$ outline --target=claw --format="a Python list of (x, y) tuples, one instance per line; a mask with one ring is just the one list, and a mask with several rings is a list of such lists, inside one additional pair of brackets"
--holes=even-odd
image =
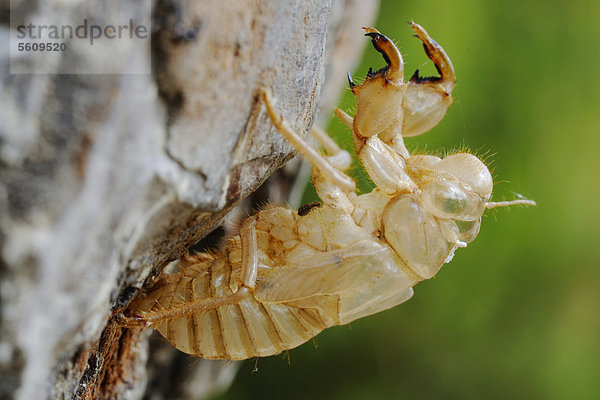
[(347, 76), (350, 89), (352, 90), (356, 85), (353, 81), (352, 77), (350, 72), (347, 72)]
[(418, 83), (420, 80), (419, 74), (419, 70), (417, 68), (414, 73), (410, 79), (410, 81)]
[[(423, 27), (413, 22), (409, 22), (409, 24), (415, 32), (414, 36), (422, 41), (427, 56), (432, 60), (441, 76), (440, 82), (448, 94), (454, 89), (456, 79), (455, 71), (452, 63), (442, 47), (431, 38)], [(418, 73), (415, 73), (411, 79), (415, 79), (419, 81)], [(433, 80), (430, 78), (426, 78), (422, 80)]]
[(419, 74), (419, 70), (417, 69), (412, 76), (409, 81), (414, 83), (431, 82), (437, 82), (442, 81), (442, 77), (421, 77)]
[(404, 69), (404, 65), (402, 57), (398, 49), (392, 41), (380, 33), (375, 28), (367, 27), (362, 28), (366, 31), (365, 36), (371, 37), (374, 48), (382, 54), (387, 64), (387, 68), (384, 68), (385, 78), (393, 83), (401, 83), (403, 79)]

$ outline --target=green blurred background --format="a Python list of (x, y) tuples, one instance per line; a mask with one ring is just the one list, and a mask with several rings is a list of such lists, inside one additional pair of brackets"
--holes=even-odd
[[(255, 360), (244, 362), (231, 388), (217, 399), (412, 399), (416, 398), (547, 399), (599, 399), (600, 395), (600, 161), (600, 1), (434, 1), (413, 2), (383, 1), (376, 27), (397, 43), (405, 58), (407, 79), (417, 67), (424, 76), (437, 74), (405, 21), (413, 20), (423, 25), (451, 56), (458, 78), (453, 104), (444, 120), (430, 132), (406, 142), (409, 147), (441, 152), (466, 145), (477, 154), (490, 153), (484, 158), (491, 166), (495, 180), (494, 200), (513, 199), (513, 190), (537, 201), (538, 207), (488, 211), (478, 238), (445, 266), (435, 278), (417, 285), (414, 298), (405, 304), (346, 326), (329, 329), (318, 336), (318, 349), (310, 342), (290, 352), (291, 362), (281, 356), (259, 359), (254, 373)], [(354, 76), (362, 78), (370, 65), (377, 69), (384, 64), (379, 54), (369, 47)], [(328, 131), (342, 143), (350, 143), (349, 131), (333, 120)], [(354, 97), (347, 90), (339, 106), (352, 112)]]

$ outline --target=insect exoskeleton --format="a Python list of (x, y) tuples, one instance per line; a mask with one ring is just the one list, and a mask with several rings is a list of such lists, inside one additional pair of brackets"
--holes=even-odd
[(370, 193), (357, 195), (355, 182), (344, 172), (350, 167), (351, 157), (318, 128), (313, 128), (312, 135), (325, 150), (324, 154), (315, 150), (300, 137), (277, 111), (269, 90), (261, 89), (263, 101), (271, 120), (278, 130), (313, 166), (313, 182), (322, 203), (304, 207), (298, 212), (281, 207), (269, 207), (244, 220), (239, 235), (228, 237), (218, 252), (185, 256), (179, 263), (179, 271), (162, 277), (150, 289), (139, 294), (126, 311), (123, 326), (153, 326), (176, 347), (187, 353), (211, 359), (244, 359), (275, 354), (300, 345), (328, 327), (344, 324), (402, 303), (413, 295), (413, 285), (435, 275), (444, 263), (448, 262), (457, 248), (464, 247), (478, 235), (484, 209), (515, 204), (535, 204), (530, 200), (490, 203), (493, 181), (485, 164), (472, 154), (460, 153), (441, 158), (430, 155), (410, 155), (402, 138), (423, 133), (437, 124), (452, 101), (451, 94), (456, 80), (452, 63), (444, 51), (420, 25), (410, 23), (440, 73), (440, 77), (420, 78), (417, 73), (406, 83), (403, 79), (403, 62), (400, 52), (390, 40), (372, 28), (363, 28), (388, 65), (376, 72), (370, 70), (363, 85), (349, 84), (359, 103), (355, 119), (338, 109), (337, 114), (352, 130), (358, 158), (377, 187)]

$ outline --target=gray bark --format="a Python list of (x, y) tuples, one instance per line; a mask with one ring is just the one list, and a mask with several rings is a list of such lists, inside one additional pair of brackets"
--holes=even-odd
[[(134, 63), (151, 54), (154, 67), (152, 75), (127, 75), (131, 63), (113, 66), (123, 75), (9, 75), (7, 48), (0, 53), (0, 183), (0, 398), (142, 398), (149, 384), (153, 389), (147, 398), (200, 397), (232, 380), (235, 369), (203, 361), (190, 371), (188, 362), (176, 390), (170, 380), (157, 379), (182, 363), (179, 353), (152, 356), (148, 375), (147, 332), (111, 326), (111, 316), (121, 310), (144, 284), (149, 284), (170, 263), (214, 229), (236, 204), (251, 192), (293, 155), (290, 145), (275, 131), (257, 97), (258, 87), (269, 87), (277, 101), (277, 107), (297, 131), (306, 136), (316, 114), (324, 71), (338, 79), (326, 80), (327, 93), (332, 93), (323, 108), (331, 109), (343, 78), (360, 51), (345, 34), (349, 26), (358, 38), (360, 26), (370, 23), (376, 7), (375, 2), (335, 1), (331, 21), (329, 1), (238, 1), (203, 2), (159, 0), (154, 3), (152, 46), (127, 48)], [(14, 1), (40, 15), (61, 15), (78, 12), (79, 3), (56, 1)], [(139, 12), (141, 2), (122, 2), (121, 6), (94, 15), (98, 20), (109, 21)], [(97, 54), (82, 52), (74, 62), (89, 63)], [(8, 17), (0, 19), (0, 37), (8, 37)], [(330, 24), (328, 51), (324, 51), (328, 20)], [(0, 8), (7, 11), (7, 1), (1, 1)]]

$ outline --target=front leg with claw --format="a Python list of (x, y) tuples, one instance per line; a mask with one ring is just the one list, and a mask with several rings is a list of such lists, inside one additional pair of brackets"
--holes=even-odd
[(408, 82), (403, 81), (404, 63), (400, 52), (393, 42), (373, 28), (365, 28), (365, 35), (371, 38), (374, 48), (383, 55), (386, 66), (375, 72), (370, 70), (364, 83), (360, 85), (350, 85), (358, 103), (358, 111), (353, 122), (353, 132), (355, 141), (359, 146), (372, 136), (376, 135), (405, 159), (409, 156), (402, 137), (415, 136), (432, 129), (443, 117), (452, 101), (451, 93), (455, 85), (456, 77), (452, 63), (442, 47), (433, 40), (421, 26), (415, 23), (410, 23), (417, 37), (422, 41), (427, 55), (435, 64), (440, 76), (424, 78), (420, 77), (417, 71)]

